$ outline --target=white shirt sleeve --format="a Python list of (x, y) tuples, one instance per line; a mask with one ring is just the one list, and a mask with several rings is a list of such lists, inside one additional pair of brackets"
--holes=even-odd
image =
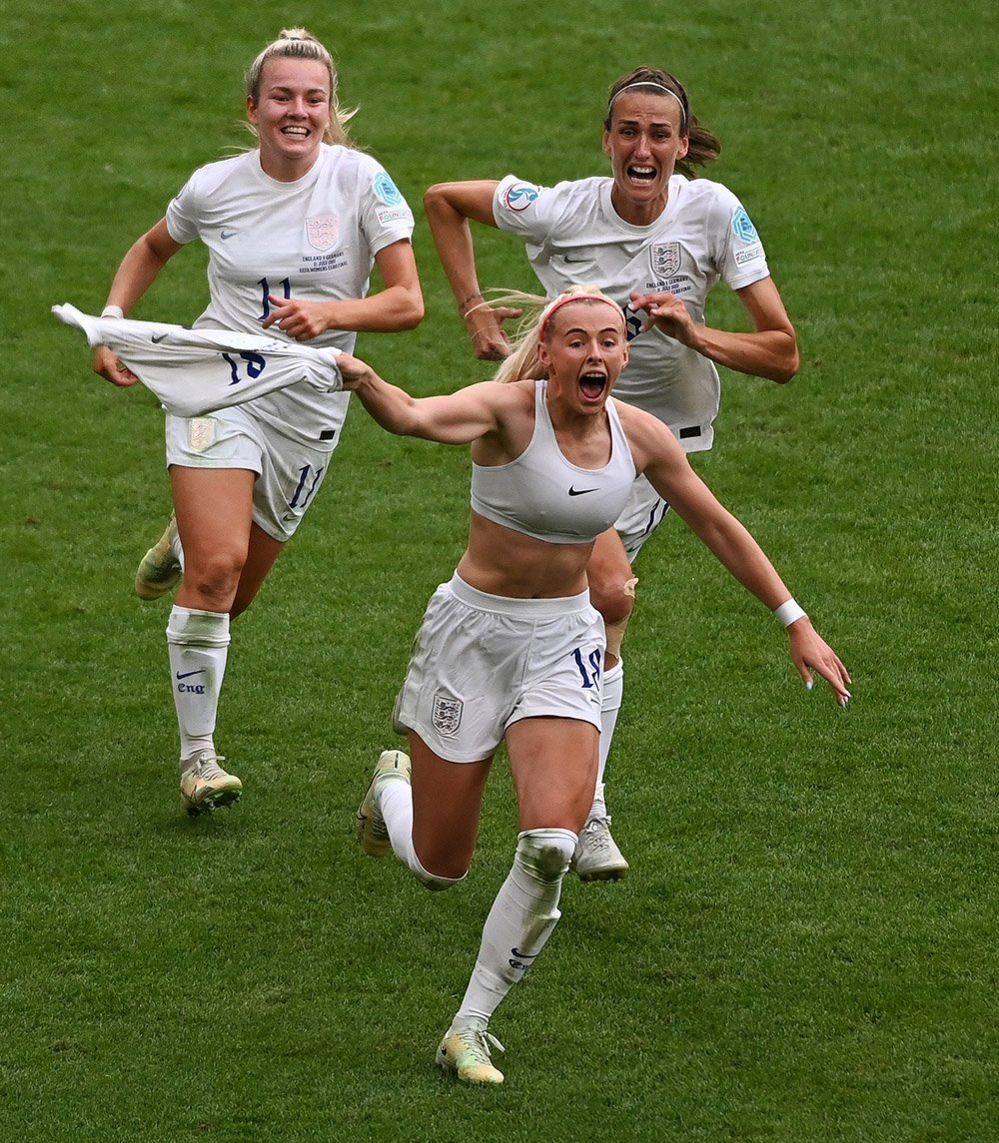
[(360, 211), (360, 223), (373, 255), (395, 242), (402, 240), (411, 240), (414, 227), (414, 217), (409, 206), (389, 175), (380, 164), (372, 160), (360, 165), (358, 189), (361, 204)]
[(498, 229), (514, 234), (535, 245), (544, 245), (560, 213), (560, 206), (557, 188), (549, 188), (530, 183), (510, 174), (500, 181), (494, 194), (493, 203), (493, 213)]
[(180, 244), (186, 244), (199, 237), (196, 182), (198, 172), (195, 171), (167, 207), (166, 216), (167, 228), (174, 241)]
[(721, 276), (733, 290), (740, 289), (770, 276), (765, 251), (757, 231), (743, 205), (735, 195), (719, 185), (717, 195), (711, 209), (711, 232), (717, 236), (715, 255)]

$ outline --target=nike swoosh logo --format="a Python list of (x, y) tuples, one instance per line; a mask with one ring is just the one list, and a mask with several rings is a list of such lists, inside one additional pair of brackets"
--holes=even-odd
[(187, 672), (177, 672), (175, 676), (177, 680), (181, 680), (190, 677), (199, 673), (204, 673), (205, 669), (200, 669)]
[(228, 230), (222, 229), (220, 232), (220, 236), (222, 240), (226, 240), (238, 234), (238, 231), (234, 230)]
[(578, 490), (571, 486), (567, 493), (571, 496), (576, 496), (585, 494), (597, 490), (596, 486), (595, 488), (580, 489)]
[(152, 335), (151, 338), (152, 343), (157, 344), (161, 343), (165, 339), (167, 335), (165, 334), (161, 334), (159, 335)]

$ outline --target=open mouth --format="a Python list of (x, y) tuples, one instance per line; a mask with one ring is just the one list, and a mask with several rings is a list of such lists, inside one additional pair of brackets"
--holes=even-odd
[(582, 395), (588, 399), (597, 399), (602, 395), (607, 383), (607, 375), (599, 372), (591, 372), (580, 375), (579, 384)]
[(308, 135), (308, 129), (301, 126), (287, 126), (282, 129), (282, 134), (294, 138), (300, 138), (305, 139)]
[(655, 168), (651, 166), (631, 165), (627, 167), (627, 176), (637, 182), (644, 183), (649, 183), (654, 182), (657, 176), (657, 172)]

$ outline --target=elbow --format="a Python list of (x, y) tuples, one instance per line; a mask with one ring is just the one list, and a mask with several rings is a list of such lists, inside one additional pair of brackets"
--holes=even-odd
[(448, 206), (446, 190), (448, 184), (438, 183), (428, 187), (423, 196), (423, 207), (428, 219), (440, 215), (442, 207)]
[(786, 384), (796, 375), (800, 367), (800, 356), (796, 341), (793, 337), (788, 351), (782, 355), (780, 360), (776, 364), (771, 379), (780, 384)]
[(422, 293), (418, 293), (410, 296), (400, 316), (400, 330), (414, 330), (421, 322), (425, 314), (425, 308)]

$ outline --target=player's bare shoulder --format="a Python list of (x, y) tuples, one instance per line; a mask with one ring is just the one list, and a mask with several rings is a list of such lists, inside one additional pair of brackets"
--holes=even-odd
[(472, 443), (472, 457), (476, 464), (497, 465), (506, 463), (520, 455), (531, 439), (534, 429), (534, 382), (529, 380), (509, 382), (485, 381), (472, 386), (481, 409), (487, 411), (495, 426)]
[(667, 426), (655, 416), (643, 410), (616, 400), (615, 407), (622, 427), (629, 443), (636, 469), (641, 473), (651, 462), (672, 459), (684, 459), (683, 450)]
[(495, 402), (497, 409), (514, 414), (520, 412), (533, 413), (536, 382), (528, 378), (512, 381), (487, 381), (479, 383), (480, 388), (490, 401)]

